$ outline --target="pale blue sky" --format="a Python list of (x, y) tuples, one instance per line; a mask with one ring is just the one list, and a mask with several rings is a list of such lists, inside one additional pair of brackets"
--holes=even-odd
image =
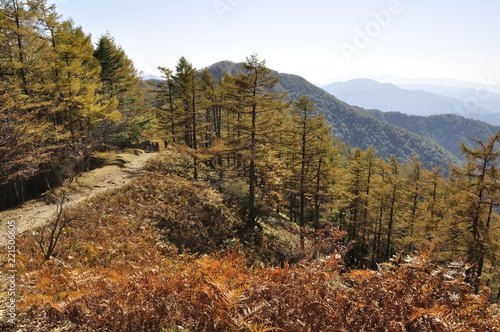
[(115, 0), (50, 0), (57, 4), (59, 13), (66, 18), (70, 17), (96, 40), (108, 30), (144, 74), (156, 74), (157, 66), (174, 67), (179, 57), (184, 56), (199, 69), (221, 60), (242, 61), (253, 51), (267, 61), (268, 66), (281, 72), (297, 74), (312, 82), (321, 84), (358, 77), (372, 77), (379, 75), (414, 78), (420, 77), (445, 78), (473, 81), (500, 81), (500, 1), (493, 0), (303, 0)]

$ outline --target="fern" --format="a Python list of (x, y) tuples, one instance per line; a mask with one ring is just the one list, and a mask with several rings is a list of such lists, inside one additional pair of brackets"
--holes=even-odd
[(274, 327), (269, 327), (264, 325), (258, 324), (249, 323), (245, 323), (245, 327), (248, 328), (249, 332), (265, 332), (280, 331), (284, 331), (283, 329)]

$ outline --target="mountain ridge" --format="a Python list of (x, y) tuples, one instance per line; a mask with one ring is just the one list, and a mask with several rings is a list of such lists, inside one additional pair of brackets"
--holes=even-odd
[[(305, 94), (314, 102), (319, 113), (323, 114), (332, 128), (333, 135), (351, 146), (366, 149), (371, 145), (379, 155), (388, 160), (394, 154), (400, 161), (405, 162), (417, 154), (424, 164), (430, 168), (440, 166), (446, 167), (451, 163), (459, 164), (461, 160), (430, 138), (419, 135), (403, 128), (398, 127), (377, 118), (363, 108), (351, 106), (324, 90), (311, 83), (301, 76), (272, 71), (280, 80), (273, 90), (277, 92), (286, 92), (289, 99), (296, 100)], [(227, 61), (223, 61), (209, 66), (209, 71), (213, 74), (225, 70), (233, 74), (242, 69), (240, 64)]]
[[(484, 121), (494, 125), (500, 125), (500, 114), (493, 111), (500, 108), (500, 100), (496, 100), (492, 95), (492, 100), (479, 100), (476, 96), (475, 89), (467, 88), (442, 88), (436, 87), (432, 90), (430, 86), (422, 85), (411, 86), (407, 89), (391, 83), (383, 83), (370, 79), (355, 79), (342, 82), (332, 83), (322, 87), (327, 91), (333, 94), (342, 100), (352, 105), (356, 105), (368, 109), (378, 109), (385, 112), (399, 112), (412, 115), (428, 116), (438, 114), (456, 114), (469, 118)], [(427, 87), (430, 91), (423, 90)], [(483, 105), (492, 108), (487, 109)], [(453, 92), (454, 96), (449, 95)]]
[(470, 138), (480, 139), (484, 141), (500, 130), (500, 126), (494, 126), (478, 120), (469, 119), (453, 114), (443, 114), (427, 116), (408, 115), (400, 112), (385, 112), (373, 110), (366, 110), (376, 118), (394, 125), (411, 131), (417, 134), (431, 138), (456, 156), (460, 156), (461, 152), (457, 142), (469, 143)]

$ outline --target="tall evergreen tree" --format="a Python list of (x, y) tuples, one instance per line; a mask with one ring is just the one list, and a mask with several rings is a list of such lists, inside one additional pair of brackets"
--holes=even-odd
[(116, 45), (114, 38), (107, 32), (105, 35), (101, 36), (98, 42), (94, 54), (95, 58), (99, 61), (101, 68), (100, 76), (103, 84), (102, 93), (118, 99), (120, 106), (131, 102), (130, 97), (127, 92), (137, 87), (138, 77), (137, 72), (132, 62), (127, 56), (122, 48)]
[(174, 77), (174, 84), (176, 93), (181, 102), (184, 113), (182, 117), (184, 139), (185, 145), (193, 150), (193, 175), (196, 180), (198, 177), (198, 157), (196, 154), (198, 147), (198, 128), (200, 96), (200, 79), (196, 69), (185, 57), (181, 57), (176, 66), (176, 71)]
[(462, 143), (460, 147), (467, 163), (461, 168), (453, 168), (451, 180), (461, 202), (455, 206), (456, 220), (451, 237), (460, 241), (466, 252), (466, 258), (472, 266), (468, 272), (468, 281), (473, 282), (477, 277), (481, 277), (486, 259), (494, 264), (496, 253), (492, 250), (493, 246), (491, 235), (493, 207), (497, 205), (499, 188), (499, 170), (498, 166), (500, 154), (500, 132), (497, 132), (485, 142), (472, 138), (475, 148)]
[[(294, 125), (297, 140), (296, 151), (292, 150), (292, 154), (297, 155), (295, 168), (297, 166), (296, 179), (291, 183), (291, 188), (297, 188), (299, 201), (298, 206), (299, 210), (300, 244), (303, 249), (304, 246), (304, 228), (306, 224), (308, 214), (315, 227), (318, 227), (320, 195), (323, 179), (322, 166), (324, 169), (327, 162), (327, 152), (332, 142), (326, 138), (330, 136), (329, 129), (322, 116), (318, 114), (313, 102), (310, 101), (308, 97), (303, 96), (293, 104), (292, 115), (292, 120)], [(311, 205), (314, 207), (308, 212), (306, 207)]]
[(175, 102), (176, 97), (175, 94), (173, 71), (169, 68), (160, 66), (159, 69), (165, 81), (157, 84), (159, 106), (161, 122), (165, 126), (167, 141), (170, 140), (175, 143), (178, 127), (177, 106)]
[(242, 134), (239, 138), (240, 144), (240, 148), (248, 152), (247, 156), (248, 164), (248, 179), (249, 189), (247, 227), (252, 228), (256, 226), (257, 214), (256, 196), (257, 178), (257, 172), (256, 167), (258, 154), (263, 146), (268, 143), (272, 135), (279, 129), (270, 127), (273, 123), (273, 115), (276, 115), (276, 111), (283, 107), (283, 96), (269, 91), (278, 83), (278, 78), (272, 75), (270, 70), (266, 65), (265, 60), (260, 60), (256, 54), (251, 54), (243, 64), (243, 71), (236, 77), (235, 81), (238, 91), (238, 95), (242, 103), (242, 109), (238, 110), (240, 120), (237, 129)]
[(100, 123), (98, 128), (101, 136), (107, 136), (106, 141), (111, 144), (126, 145), (131, 143), (131, 141), (138, 140), (143, 124), (148, 121), (145, 118), (145, 106), (143, 92), (139, 85), (139, 80), (138, 73), (134, 66), (132, 61), (128, 58), (124, 50), (117, 45), (113, 37), (107, 33), (100, 37), (95, 50), (94, 56), (100, 64), (100, 77), (102, 84), (102, 89), (98, 90), (101, 95), (101, 103), (106, 112), (112, 116), (107, 120)]

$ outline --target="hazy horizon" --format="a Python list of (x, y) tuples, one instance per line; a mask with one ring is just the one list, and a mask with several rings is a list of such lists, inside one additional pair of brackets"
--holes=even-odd
[(500, 53), (500, 44), (495, 42), (500, 31), (500, 22), (496, 16), (500, 9), (500, 2), (481, 0), (475, 2), (444, 0), (438, 2), (403, 0), (362, 0), (355, 2), (315, 0), (309, 2), (276, 0), (271, 3), (260, 0), (196, 0), (192, 2), (179, 2), (156, 0), (137, 2), (109, 1), (51, 0), (64, 18), (71, 18), (96, 40), (108, 30), (144, 75), (158, 75), (157, 66), (174, 67), (179, 57), (184, 56), (199, 69), (223, 60), (242, 61), (253, 51), (266, 60), (269, 67), (284, 73), (297, 74), (316, 84), (321, 84), (362, 77), (390, 77), (406, 79), (451, 79), (481, 84), (500, 82), (500, 71), (497, 67), (497, 57)]

